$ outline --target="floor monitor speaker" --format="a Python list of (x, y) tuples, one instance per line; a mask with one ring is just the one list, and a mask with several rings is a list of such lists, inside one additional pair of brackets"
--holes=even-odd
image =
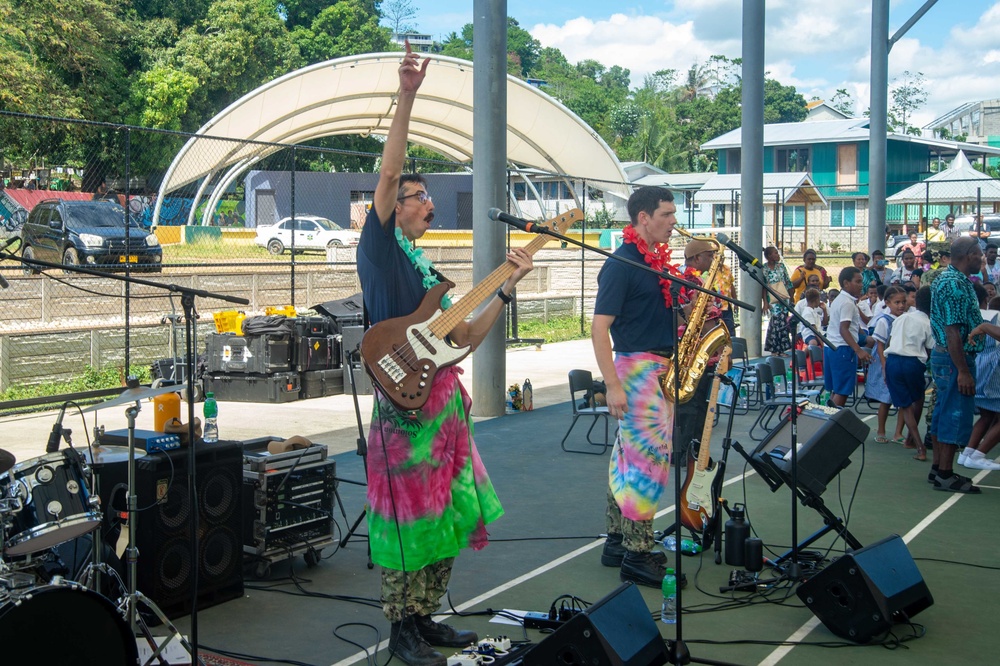
[[(188, 487), (188, 448), (148, 454), (136, 460), (136, 480), (139, 512), (136, 525), (136, 539), (139, 552), (137, 567), (137, 589), (148, 597), (172, 619), (191, 612), (191, 589), (193, 572), (191, 545), (191, 528), (193, 515)], [(199, 609), (243, 596), (243, 526), (242, 505), (243, 467), (242, 443), (221, 441), (213, 444), (202, 443), (196, 446), (196, 475), (199, 540), (197, 553), (198, 579), (197, 599)]]
[(667, 663), (668, 655), (665, 643), (638, 588), (631, 583), (627, 583), (575, 616), (524, 655), (523, 666), (660, 666)]
[(892, 535), (880, 541), (859, 550), (845, 554), (800, 586), (797, 593), (804, 603), (829, 630), (838, 636), (857, 643), (866, 643), (888, 631), (894, 622), (906, 621), (933, 604), (933, 599), (903, 540), (897, 535)]

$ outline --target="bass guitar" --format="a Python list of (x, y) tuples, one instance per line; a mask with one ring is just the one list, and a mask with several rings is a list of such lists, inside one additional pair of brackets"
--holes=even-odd
[[(482, 303), (489, 299), (516, 269), (516, 265), (508, 260), (445, 311), (441, 306), (441, 300), (454, 283), (439, 283), (430, 289), (415, 312), (410, 315), (381, 321), (368, 329), (361, 340), (361, 355), (366, 370), (383, 395), (397, 408), (404, 411), (421, 409), (428, 397), (438, 369), (460, 362), (471, 350), (471, 346), (454, 346), (446, 336)], [(543, 223), (561, 235), (584, 217), (581, 209), (573, 209)], [(538, 235), (524, 247), (532, 255), (549, 241), (545, 235)]]
[[(715, 521), (719, 520), (717, 509), (723, 478), (723, 466), (710, 458), (710, 443), (713, 424), (717, 409), (718, 395), (721, 381), (717, 373), (713, 380), (708, 405), (708, 409), (697, 457), (688, 459), (687, 479), (682, 487), (680, 508), (682, 524), (693, 532), (702, 533), (708, 538), (714, 533)], [(717, 368), (726, 368), (731, 349), (728, 345), (723, 348)]]

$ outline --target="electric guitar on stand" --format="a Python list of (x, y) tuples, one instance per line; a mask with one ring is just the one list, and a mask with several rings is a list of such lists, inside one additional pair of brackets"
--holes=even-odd
[[(400, 410), (409, 411), (421, 408), (427, 400), (435, 376), (439, 369), (460, 362), (471, 350), (471, 346), (453, 346), (446, 336), (482, 303), (490, 299), (517, 267), (508, 260), (446, 310), (441, 310), (441, 299), (454, 284), (449, 282), (436, 285), (430, 289), (415, 312), (407, 316), (385, 320), (374, 325), (364, 334), (361, 343), (361, 354), (366, 370), (383, 395)], [(584, 219), (581, 209), (572, 209), (542, 224), (563, 235), (576, 222)], [(524, 247), (531, 256), (550, 239), (539, 234)]]
[[(705, 548), (707, 548), (714, 530), (715, 523), (718, 519), (718, 505), (723, 479), (723, 466), (710, 458), (710, 446), (711, 434), (715, 417), (721, 380), (717, 373), (713, 380), (708, 404), (708, 408), (697, 458), (689, 459), (686, 481), (682, 487), (680, 508), (682, 524), (690, 530), (703, 535)], [(732, 348), (728, 345), (723, 348), (717, 368), (726, 368)]]

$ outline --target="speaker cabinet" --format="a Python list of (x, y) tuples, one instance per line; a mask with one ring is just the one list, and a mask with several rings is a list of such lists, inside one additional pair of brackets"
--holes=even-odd
[(859, 643), (866, 643), (888, 631), (894, 621), (906, 621), (933, 604), (933, 599), (904, 542), (898, 535), (892, 535), (874, 544), (844, 555), (799, 587), (797, 593), (804, 603), (831, 632), (845, 639)]
[[(191, 590), (193, 573), (191, 531), (193, 514), (188, 487), (188, 449), (152, 453), (136, 461), (136, 480), (139, 512), (136, 525), (136, 539), (139, 552), (137, 567), (137, 588), (152, 600), (170, 619), (186, 615), (191, 611)], [(205, 608), (243, 595), (242, 559), (243, 548), (242, 483), (242, 442), (219, 442), (196, 446), (196, 477), (198, 513), (198, 551), (195, 555), (198, 568), (197, 608)]]
[(574, 617), (528, 652), (523, 659), (523, 666), (660, 666), (667, 663), (668, 655), (665, 643), (637, 587), (631, 583), (627, 583)]
[[(800, 444), (797, 454), (797, 479), (799, 488), (820, 497), (831, 480), (850, 464), (850, 455), (867, 439), (870, 429), (852, 410), (828, 408), (810, 403), (798, 413), (797, 420), (797, 433)], [(786, 414), (755, 450), (753, 457), (764, 464), (763, 471), (773, 473), (775, 481), (791, 486), (790, 416)]]

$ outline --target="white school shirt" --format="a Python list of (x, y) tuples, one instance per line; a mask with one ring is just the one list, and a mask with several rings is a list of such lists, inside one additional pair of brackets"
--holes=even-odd
[(845, 291), (841, 292), (829, 307), (829, 320), (827, 332), (827, 337), (835, 348), (848, 344), (841, 334), (840, 327), (841, 323), (845, 321), (850, 322), (849, 331), (851, 336), (857, 341), (860, 327), (860, 315), (857, 305), (857, 299)]
[(917, 358), (925, 363), (929, 357), (929, 351), (936, 345), (928, 315), (915, 309), (907, 312), (897, 318), (893, 325), (886, 354)]

